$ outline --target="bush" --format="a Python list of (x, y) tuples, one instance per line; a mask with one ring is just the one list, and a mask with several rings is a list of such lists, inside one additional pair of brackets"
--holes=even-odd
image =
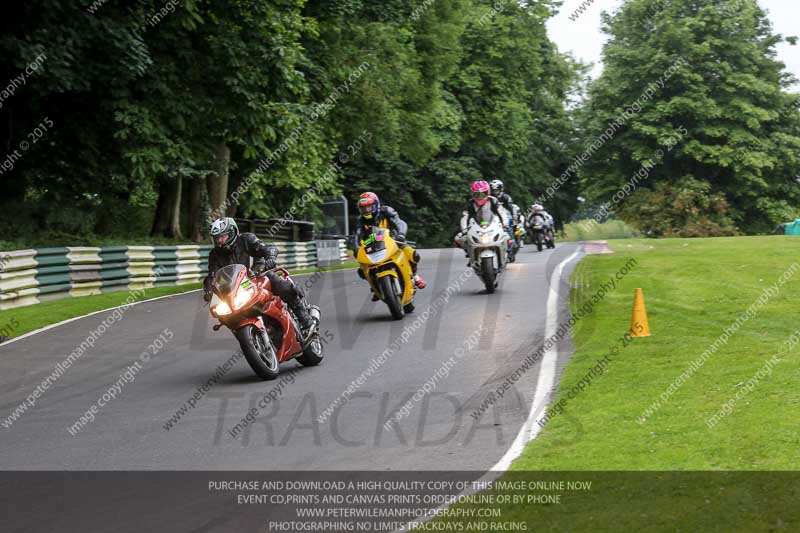
[(599, 223), (593, 219), (586, 219), (566, 224), (564, 228), (562, 240), (573, 241), (599, 240), (616, 239), (624, 239), (640, 237), (636, 230), (620, 220), (609, 220), (602, 223)]
[(644, 189), (637, 192), (624, 202), (619, 213), (620, 217), (637, 228), (647, 236), (654, 237), (705, 237), (730, 236), (740, 234), (729, 213), (729, 205), (723, 193), (712, 193), (710, 184), (687, 176), (675, 182), (660, 182), (652, 190)]

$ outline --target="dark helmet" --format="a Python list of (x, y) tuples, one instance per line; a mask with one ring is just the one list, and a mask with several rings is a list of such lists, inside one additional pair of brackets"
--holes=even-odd
[(361, 215), (365, 220), (374, 220), (377, 216), (380, 209), (380, 201), (377, 195), (372, 192), (365, 192), (360, 195), (358, 203), (358, 208)]
[(229, 248), (235, 243), (238, 238), (240, 233), (237, 225), (234, 219), (229, 217), (222, 218), (219, 218), (211, 224), (210, 233), (212, 241), (215, 247), (220, 247)]

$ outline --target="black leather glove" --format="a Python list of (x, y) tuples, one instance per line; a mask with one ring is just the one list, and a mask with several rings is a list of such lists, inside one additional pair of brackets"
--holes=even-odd
[(264, 271), (274, 270), (277, 266), (277, 261), (273, 258), (266, 258), (264, 261), (263, 265)]
[(395, 240), (399, 242), (400, 243), (405, 243), (406, 241), (406, 236), (402, 234), (397, 234), (395, 238)]
[(203, 298), (205, 302), (210, 302), (213, 296), (213, 293), (209, 291), (204, 291), (204, 293)]

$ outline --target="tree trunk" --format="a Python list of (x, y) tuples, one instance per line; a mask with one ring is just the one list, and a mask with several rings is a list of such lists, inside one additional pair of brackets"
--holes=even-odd
[(223, 140), (216, 145), (215, 172), (211, 174), (207, 177), (207, 186), (212, 219), (225, 216), (229, 174), (230, 158), (230, 150)]
[(204, 231), (206, 224), (203, 209), (203, 195), (204, 183), (199, 179), (190, 179), (188, 189), (188, 214), (189, 236), (192, 241), (196, 242), (200, 242), (204, 240)]
[(238, 172), (229, 178), (229, 189), (233, 193), (229, 196), (230, 200), (229, 205), (227, 209), (226, 216), (231, 217), (236, 217), (238, 210), (239, 200), (240, 198), (238, 192), (236, 192), (242, 181), (241, 175)]
[(160, 183), (158, 200), (151, 235), (158, 236), (181, 238), (180, 223), (180, 212), (181, 192), (180, 179), (171, 179), (167, 178)]
[(182, 239), (183, 237), (181, 229), (181, 213), (183, 182), (182, 178), (178, 177), (174, 181), (173, 187), (174, 191), (172, 199), (170, 218), (170, 224), (168, 230), (168, 236), (177, 239)]
[(152, 236), (163, 236), (166, 234), (169, 223), (170, 214), (169, 210), (171, 203), (170, 197), (169, 184), (163, 181), (159, 183), (158, 197), (151, 233)]

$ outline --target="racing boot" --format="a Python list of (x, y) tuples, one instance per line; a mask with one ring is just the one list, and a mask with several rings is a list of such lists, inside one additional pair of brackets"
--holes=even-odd
[(290, 307), (292, 312), (300, 324), (304, 337), (306, 337), (311, 329), (316, 325), (316, 321), (310, 312), (306, 303), (303, 299), (298, 298)]
[(420, 259), (418, 252), (414, 251), (414, 260), (411, 264), (412, 270), (412, 279), (417, 289), (424, 289), (426, 286), (426, 282), (422, 277), (417, 274), (417, 264)]

